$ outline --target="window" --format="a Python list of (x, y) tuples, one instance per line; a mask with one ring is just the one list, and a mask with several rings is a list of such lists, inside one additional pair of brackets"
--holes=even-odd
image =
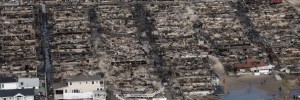
[(55, 93), (58, 94), (63, 94), (63, 90), (55, 90)]
[(8, 100), (5, 98), (3, 98), (3, 100)]
[(80, 90), (76, 89), (72, 90), (72, 93), (80, 93)]
[(17, 95), (16, 100), (23, 100), (23, 97), (22, 96), (18, 96)]
[(86, 85), (88, 83), (86, 80)]
[(94, 84), (94, 81), (92, 81), (92, 84)]
[(22, 85), (23, 85), (23, 82), (19, 83)]
[(67, 90), (65, 90), (65, 93), (67, 93)]
[(81, 81), (80, 84), (81, 86)]
[(96, 89), (99, 90), (99, 88)]
[(72, 82), (69, 82), (70, 85), (72, 85)]
[(4, 84), (2, 84), (2, 88), (4, 88)]

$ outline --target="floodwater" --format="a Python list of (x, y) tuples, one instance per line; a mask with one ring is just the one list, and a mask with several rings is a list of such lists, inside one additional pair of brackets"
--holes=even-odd
[(300, 95), (300, 89), (295, 89), (297, 90), (294, 90), (290, 93), (292, 97), (293, 96), (295, 95), (296, 96)]
[(253, 86), (245, 88), (244, 89), (236, 90), (229, 91), (229, 93), (227, 95), (221, 96), (220, 100), (270, 100), (274, 97), (273, 96), (269, 96), (266, 92), (257, 88)]

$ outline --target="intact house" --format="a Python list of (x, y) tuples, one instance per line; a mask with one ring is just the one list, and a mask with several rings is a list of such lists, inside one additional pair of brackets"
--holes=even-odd
[(29, 89), (33, 88), (34, 89), (38, 89), (39, 87), (39, 79), (37, 78), (25, 78), (9, 77), (0, 77), (0, 90), (18, 89)]
[(38, 78), (26, 78), (8, 77), (0, 77), (0, 100), (34, 100), (34, 96), (36, 96), (38, 94), (39, 80)]
[(18, 88), (20, 89), (25, 88), (23, 89), (28, 89), (32, 88), (35, 89), (39, 89), (39, 79), (37, 78), (19, 78), (18, 81)]
[(0, 90), (15, 89), (19, 88), (18, 87), (18, 78), (16, 77), (0, 77)]
[(238, 73), (238, 75), (240, 74), (247, 73), (251, 73), (255, 75), (259, 75), (263, 74), (267, 75), (265, 74), (270, 74), (272, 69), (275, 67), (274, 65), (266, 64), (264, 60), (263, 59), (257, 60), (251, 57), (249, 57), (246, 61), (246, 63), (244, 64), (236, 64), (235, 67), (237, 69)]
[(83, 99), (102, 100), (106, 100), (106, 94), (103, 80), (101, 80), (101, 76), (99, 75), (88, 76), (84, 75), (78, 75), (80, 76), (75, 76), (67, 78), (66, 80), (60, 83), (56, 83), (53, 88), (54, 90), (54, 96), (55, 100), (62, 99)]

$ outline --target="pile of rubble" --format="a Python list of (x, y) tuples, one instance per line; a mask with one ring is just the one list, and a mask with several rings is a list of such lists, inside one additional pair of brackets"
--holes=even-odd
[(49, 33), (50, 33), (51, 57), (53, 66), (54, 78), (56, 78), (77, 75), (77, 74), (88, 73), (92, 70), (99, 69), (97, 65), (97, 59), (95, 59), (94, 50), (92, 46), (91, 28), (89, 27), (90, 23), (87, 11), (87, 6), (49, 6), (49, 12), (51, 13), (51, 17), (49, 19), (49, 24), (52, 25)]
[(42, 57), (41, 52), (39, 52), (40, 47), (40, 37), (36, 30), (37, 29), (35, 21), (35, 15), (39, 9), (36, 9), (32, 6), (7, 6), (0, 8), (0, 20), (1, 24), (0, 29), (0, 60), (1, 76), (11, 75), (15, 75), (21, 77), (35, 77), (37, 74), (37, 69), (42, 66), (42, 61), (41, 63)]
[[(187, 97), (194, 95), (203, 95), (212, 94), (219, 84), (217, 78), (211, 70), (211, 62), (208, 58), (209, 55), (215, 55), (219, 57), (224, 65), (226, 70), (230, 74), (253, 73), (258, 75), (262, 73), (268, 74), (274, 68), (271, 64), (288, 69), (294, 69), (289, 73), (299, 73), (300, 47), (300, 37), (299, 16), (294, 8), (285, 3), (274, 5), (270, 5), (267, 0), (251, 0), (232, 2), (201, 2), (193, 1), (193, 3), (182, 0), (175, 2), (160, 0), (149, 3), (145, 1), (129, 2), (129, 0), (114, 2), (107, 0), (46, 0), (46, 7), (43, 12), (48, 14), (47, 19), (41, 17), (39, 6), (1, 6), (0, 11), (0, 21), (2, 22), (0, 28), (0, 53), (1, 75), (13, 73), (9, 75), (17, 75), (23, 77), (31, 77), (35, 75), (38, 67), (43, 65), (42, 60), (43, 60), (40, 43), (40, 37), (39, 32), (48, 32), (50, 43), (50, 50), (54, 79), (63, 79), (69, 76), (84, 74), (92, 75), (99, 74), (112, 85), (109, 85), (118, 98), (150, 98), (163, 95), (164, 90), (164, 86), (170, 88), (175, 93), (174, 96)], [(48, 30), (41, 30), (41, 22), (45, 22)], [(34, 2), (27, 1), (29, 4)]]
[(256, 8), (254, 9), (250, 9), (248, 14), (251, 18), (253, 23), (257, 29), (261, 34), (263, 37), (265, 42), (271, 45), (272, 49), (279, 59), (280, 62), (278, 64), (279, 66), (284, 67), (291, 69), (291, 73), (299, 73), (299, 69), (300, 63), (299, 64), (300, 56), (299, 48), (300, 42), (300, 38), (299, 31), (300, 33), (299, 15), (298, 15), (296, 10), (290, 5), (286, 3), (283, 3), (279, 5), (270, 5), (267, 3), (254, 3), (250, 4), (245, 5), (250, 8)]
[(154, 36), (157, 38), (156, 41), (157, 45), (159, 45), (159, 49), (163, 51), (162, 57), (164, 62), (163, 65), (164, 65), (162, 70), (167, 73), (164, 74), (165, 78), (167, 78), (168, 82), (175, 91), (174, 97), (178, 99), (184, 96), (191, 96), (212, 94), (214, 91), (217, 83), (213, 83), (216, 79), (211, 71), (211, 66), (209, 66), (209, 62), (207, 56), (209, 52), (211, 46), (208, 40), (198, 32), (204, 26), (199, 15), (198, 10), (192, 9), (195, 7), (186, 3), (175, 3), (173, 4), (169, 4), (147, 5), (148, 8), (153, 16), (154, 22), (156, 26), (153, 32)]
[(151, 51), (147, 40), (143, 38), (145, 33), (138, 30), (134, 16), (132, 11), (136, 8), (132, 7), (118, 5), (104, 5), (95, 7), (97, 16), (97, 21), (101, 23), (98, 25), (102, 28), (98, 36), (99, 41), (96, 42), (99, 51), (96, 53), (107, 58), (100, 58), (100, 64), (102, 68), (107, 71), (102, 73), (109, 73), (104, 76), (109, 80), (114, 83), (115, 93), (119, 96), (124, 98), (141, 97), (152, 97), (160, 93), (162, 88), (158, 75), (155, 75), (155, 69), (153, 64), (150, 60), (151, 56), (147, 54)]

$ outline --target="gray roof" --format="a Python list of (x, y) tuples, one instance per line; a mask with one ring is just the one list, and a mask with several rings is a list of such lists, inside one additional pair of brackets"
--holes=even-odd
[(0, 83), (6, 83), (17, 82), (18, 78), (16, 77), (0, 77)]
[[(19, 78), (18, 83), (19, 81), (19, 88), (20, 87), (38, 87), (39, 85), (39, 78)], [(22, 81), (23, 83), (23, 85), (20, 84)]]
[(12, 89), (10, 90), (0, 90), (0, 97), (9, 97), (17, 95), (19, 93), (25, 96), (31, 96), (36, 95), (34, 93), (34, 89)]
[(67, 85), (67, 83), (61, 82), (59, 83), (57, 83), (53, 84), (53, 89), (57, 89), (60, 88), (68, 86)]
[(99, 80), (101, 79), (101, 76), (99, 75), (94, 75), (90, 76), (84, 75), (80, 75), (76, 76), (69, 77), (65, 80), (68, 82), (73, 81), (86, 81)]

